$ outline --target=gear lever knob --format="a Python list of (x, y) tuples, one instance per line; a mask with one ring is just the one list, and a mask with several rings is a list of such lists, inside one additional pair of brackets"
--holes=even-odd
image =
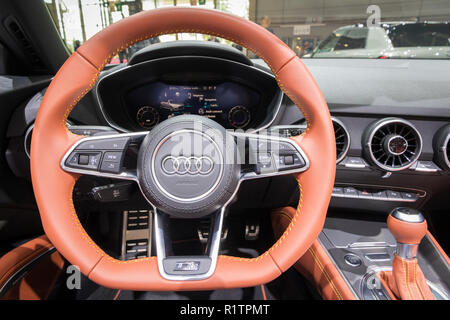
[(397, 250), (396, 252), (398, 256), (404, 259), (411, 259), (416, 258), (418, 246), (427, 231), (427, 224), (423, 215), (417, 210), (404, 207), (400, 207), (393, 210), (388, 217), (387, 224), (391, 233), (397, 241)]

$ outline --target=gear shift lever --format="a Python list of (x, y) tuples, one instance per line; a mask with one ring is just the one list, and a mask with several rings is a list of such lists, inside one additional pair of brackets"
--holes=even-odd
[(404, 207), (400, 207), (393, 210), (388, 217), (387, 224), (390, 231), (397, 241), (397, 248), (396, 253), (398, 257), (405, 259), (414, 259), (417, 255), (418, 246), (427, 231), (427, 224), (425, 219), (421, 213), (414, 209)]
[(382, 279), (386, 282), (388, 287), (398, 299), (407, 300), (428, 300), (435, 299), (419, 266), (416, 258), (419, 244), (427, 231), (427, 223), (423, 216), (419, 211), (409, 208), (401, 207), (393, 210), (390, 214), (387, 220), (387, 224), (390, 231), (397, 241), (397, 249), (394, 257), (392, 273), (386, 272), (382, 275)]

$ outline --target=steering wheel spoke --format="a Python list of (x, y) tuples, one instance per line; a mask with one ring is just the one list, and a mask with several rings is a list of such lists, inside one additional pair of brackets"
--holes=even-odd
[[(303, 150), (294, 140), (273, 135), (267, 135), (248, 133), (235, 132), (231, 134), (236, 138), (238, 148), (245, 149), (245, 153), (240, 150), (241, 158), (241, 180), (247, 180), (273, 176), (290, 174), (303, 172), (309, 168), (309, 160)], [(243, 158), (244, 154), (246, 158)]]
[(222, 207), (210, 215), (211, 222), (211, 226), (205, 252), (205, 255), (185, 256), (175, 256), (172, 249), (169, 224), (169, 216), (156, 208), (154, 210), (154, 232), (156, 247), (156, 252), (159, 272), (163, 278), (170, 280), (177, 280), (181, 281), (192, 280), (201, 280), (210, 277), (214, 272), (216, 267), (222, 231), (223, 221), (226, 207)]
[(124, 165), (125, 154), (130, 146), (134, 146), (138, 147), (141, 142), (148, 132), (139, 132), (137, 133), (132, 133), (105, 135), (88, 137), (80, 139), (67, 151), (60, 163), (62, 169), (67, 172), (125, 180), (137, 181), (137, 172), (136, 168), (125, 168)]

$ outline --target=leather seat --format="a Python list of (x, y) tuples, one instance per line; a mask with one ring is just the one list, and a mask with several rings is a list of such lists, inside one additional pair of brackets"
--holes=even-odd
[[(319, 241), (316, 239), (308, 250), (294, 265), (299, 272), (314, 285), (324, 300), (355, 300), (356, 298), (349, 287), (344, 280), (334, 264), (329, 257)], [(292, 207), (284, 207), (272, 211), (271, 218), (275, 235), (277, 238), (282, 237), (283, 233), (289, 225), (295, 213), (296, 209)]]
[(0, 300), (44, 300), (48, 298), (64, 266), (64, 260), (60, 254), (56, 251), (53, 245), (45, 235), (39, 237), (27, 242), (12, 250), (0, 258)]

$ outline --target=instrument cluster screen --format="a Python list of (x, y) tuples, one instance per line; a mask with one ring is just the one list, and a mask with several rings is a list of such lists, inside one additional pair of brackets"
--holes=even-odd
[(249, 128), (252, 121), (252, 112), (258, 105), (260, 101), (260, 96), (258, 92), (241, 84), (232, 82), (224, 82), (215, 84), (201, 85), (190, 85), (168, 84), (161, 82), (153, 82), (131, 90), (126, 96), (126, 102), (138, 126), (149, 129), (153, 127), (160, 122), (172, 117), (185, 114), (193, 114), (207, 117), (216, 121), (226, 128)]

